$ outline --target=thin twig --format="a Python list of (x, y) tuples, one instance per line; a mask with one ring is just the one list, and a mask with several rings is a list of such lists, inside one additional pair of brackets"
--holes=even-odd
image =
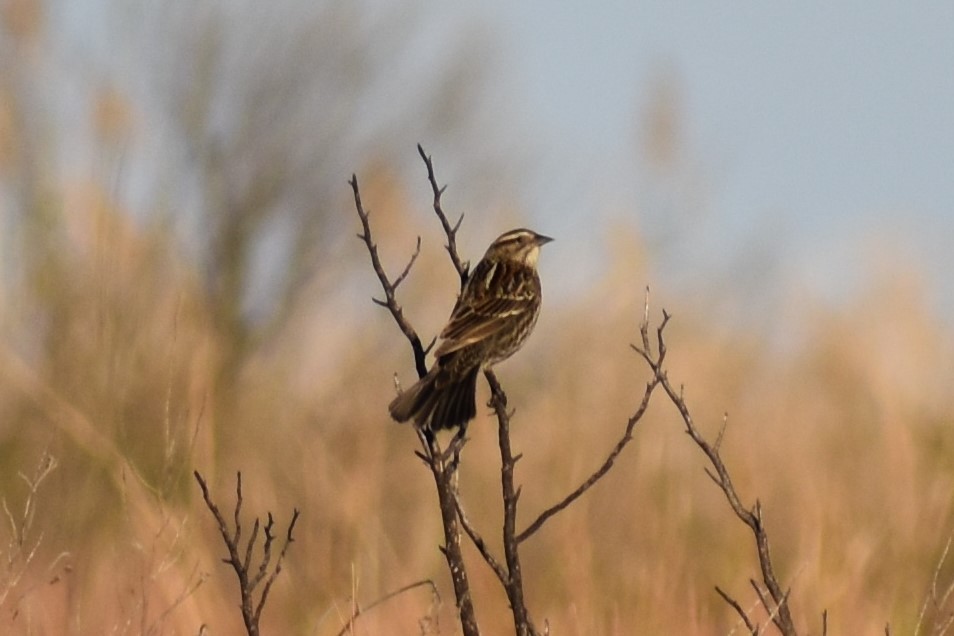
[[(916, 636), (920, 633), (929, 603), (933, 606), (935, 613), (945, 606), (954, 589), (954, 580), (946, 589), (939, 600), (938, 595), (938, 586), (941, 570), (947, 559), (954, 537), (952, 532), (948, 537), (941, 555), (936, 564), (934, 571), (930, 588), (926, 594), (920, 610), (917, 623), (913, 635)], [(932, 635), (937, 636), (944, 634), (954, 621), (954, 612), (951, 612), (940, 625), (936, 617)]]
[(431, 579), (426, 579), (414, 582), (388, 593), (365, 606), (353, 605), (352, 613), (347, 622), (336, 635), (343, 636), (353, 630), (356, 620), (361, 616), (368, 613), (375, 608), (400, 595), (416, 588), (426, 586), (430, 588), (433, 596), (440, 602), (440, 596), (436, 585)]
[[(296, 508), (293, 511), (293, 515), (288, 527), (283, 545), (271, 574), (266, 579), (258, 605), (256, 608), (256, 621), (260, 618), (265, 603), (269, 593), (275, 580), (282, 570), (284, 560), (288, 549), (290, 545), (294, 540), (293, 535), (293, 531), (300, 514), (300, 510)], [(269, 538), (266, 540), (265, 549), (266, 555), (268, 555), (272, 537), (270, 531), (272, 524), (272, 514), (268, 514), (269, 522), (266, 527), (266, 534)]]
[(723, 416), (722, 426), (720, 428), (715, 441), (713, 445), (715, 451), (718, 453), (721, 447), (727, 427), (728, 423), (728, 413), (724, 413)]
[(666, 353), (664, 328), (671, 316), (664, 310), (662, 322), (656, 330), (657, 352), (654, 356), (650, 347), (647, 321), (645, 317), (641, 328), (642, 346), (631, 346), (646, 362), (681, 416), (686, 432), (710, 461), (705, 472), (721, 490), (736, 516), (749, 527), (755, 539), (762, 579), (771, 602), (757, 585), (754, 585), (771, 617), (772, 621), (784, 636), (794, 636), (796, 632), (788, 604), (788, 591), (783, 591), (774, 572), (770, 551), (768, 535), (763, 524), (761, 504), (757, 499), (752, 510), (746, 509), (736, 491), (727, 468), (721, 458), (720, 449), (724, 434), (727, 418), (723, 418), (723, 426), (714, 444), (710, 444), (697, 428), (685, 401), (682, 388), (677, 392), (670, 381), (663, 365)]
[(406, 278), (418, 257), (420, 253), (421, 245), (421, 238), (419, 235), (416, 240), (416, 244), (415, 249), (406, 266), (393, 282), (392, 288), (396, 290)]
[(163, 610), (146, 631), (146, 636), (157, 633), (161, 633), (164, 621), (189, 598), (208, 580), (209, 576), (207, 573), (200, 573), (193, 583), (189, 583), (195, 574), (195, 568), (187, 580), (187, 584), (184, 588), (168, 607)]
[(518, 543), (522, 542), (538, 531), (550, 518), (566, 508), (593, 486), (612, 468), (616, 459), (632, 439), (635, 426), (641, 420), (647, 409), (653, 392), (658, 384), (658, 380), (654, 377), (646, 386), (641, 402), (636, 411), (629, 419), (622, 435), (601, 465), (582, 483), (574, 490), (557, 503), (544, 510), (537, 518), (516, 536)]
[[(2, 507), (10, 527), (10, 537), (5, 558), (6, 575), (0, 584), (0, 607), (2, 607), (8, 597), (19, 584), (26, 574), (38, 551), (43, 539), (43, 531), (39, 532), (35, 540), (27, 541), (32, 532), (38, 501), (39, 487), (56, 468), (58, 463), (54, 456), (44, 451), (31, 478), (21, 472), (17, 474), (27, 484), (27, 492), (22, 511), (16, 518), (8, 505), (6, 498), (2, 498)], [(55, 566), (60, 557), (57, 557), (49, 567)]]
[(499, 563), (490, 550), (485, 541), (470, 521), (462, 507), (459, 497), (455, 492), (455, 501), (457, 508), (458, 516), (462, 527), (487, 564), (494, 572), (502, 584), (506, 586), (508, 582), (508, 573), (505, 567)]
[[(748, 510), (742, 503), (735, 489), (727, 468), (721, 458), (718, 448), (708, 443), (697, 428), (682, 394), (676, 391), (660, 365), (654, 367), (652, 360), (647, 360), (655, 372), (664, 390), (679, 412), (685, 426), (685, 431), (706, 456), (713, 471), (710, 476), (721, 490), (736, 516), (749, 527), (755, 539), (762, 580), (773, 603), (767, 603), (766, 607), (772, 616), (772, 620), (784, 636), (794, 636), (796, 632), (788, 604), (788, 593), (782, 589), (775, 574), (770, 552), (769, 539), (763, 523), (761, 503), (757, 500), (752, 510)], [(662, 334), (660, 330), (658, 337), (662, 348)]]
[[(719, 586), (715, 586), (716, 592), (722, 597), (725, 602), (733, 608), (740, 617), (751, 635), (755, 636), (759, 630), (758, 625), (752, 622), (747, 613), (735, 599), (730, 596), (723, 590)], [(735, 631), (734, 628), (730, 634)]]
[(468, 266), (461, 261), (456, 244), (456, 236), (464, 217), (463, 213), (452, 226), (442, 208), (441, 198), (447, 186), (439, 186), (436, 179), (432, 159), (418, 143), (417, 149), (427, 169), (427, 176), (433, 192), (433, 209), (441, 224), (447, 240), (446, 249), (451, 260), (461, 280), (461, 287), (466, 280), (468, 273)]
[[(354, 174), (349, 182), (352, 187), (357, 215), (364, 231), (356, 236), (363, 241), (368, 251), (373, 268), (378, 278), (385, 295), (385, 301), (372, 299), (378, 304), (388, 309), (397, 325), (411, 345), (414, 356), (416, 369), (420, 377), (426, 375), (426, 353), (419, 337), (404, 315), (403, 310), (396, 300), (395, 291), (396, 285), (391, 282), (382, 265), (371, 231), (369, 213), (365, 211), (360, 196), (358, 181)], [(412, 257), (406, 269), (408, 273), (416, 258), (416, 254)], [(402, 272), (401, 280), (407, 276), (406, 272)]]

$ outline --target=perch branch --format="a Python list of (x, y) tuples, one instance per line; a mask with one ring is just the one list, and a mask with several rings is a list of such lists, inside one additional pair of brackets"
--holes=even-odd
[[(459, 451), (465, 442), (464, 431), (459, 430), (447, 451), (442, 451), (433, 433), (416, 429), (423, 450), (415, 452), (429, 468), (435, 481), (444, 532), (444, 545), (440, 548), (447, 562), (454, 587), (458, 611), (464, 636), (477, 636), (479, 631), (469, 585), (469, 581), (460, 544), (461, 535), (456, 506), (456, 487), (454, 481)], [(376, 304), (386, 307), (411, 346), (418, 375), (423, 378), (427, 373), (426, 354), (431, 345), (425, 350), (417, 333), (410, 324), (396, 298), (395, 289), (408, 275), (417, 257), (420, 241), (408, 264), (393, 283), (381, 264), (373, 238), (369, 217), (362, 204), (357, 178), (353, 174), (350, 183), (354, 196), (355, 206), (363, 231), (358, 236), (366, 246), (371, 262), (385, 296), (383, 301), (375, 299)], [(447, 249), (455, 268), (464, 280), (466, 271), (457, 256), (455, 235), (457, 228), (449, 225), (440, 205), (440, 199), (443, 189), (436, 186), (431, 159), (418, 147), (428, 169), (428, 176), (434, 190), (434, 208), (448, 238)]]

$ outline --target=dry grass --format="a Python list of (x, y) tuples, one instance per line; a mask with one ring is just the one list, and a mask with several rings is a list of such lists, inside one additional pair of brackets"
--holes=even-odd
[[(0, 490), (11, 511), (23, 510), (28, 495), (36, 508), (24, 538), (30, 557), (15, 581), (5, 569), (0, 631), (13, 634), (198, 634), (204, 624), (215, 634), (241, 633), (237, 591), (212, 521), (188, 478), (194, 467), (204, 471), (217, 495), (230, 497), (235, 470), (243, 471), (247, 513), (286, 520), (295, 506), (303, 509), (295, 541), (263, 615), (264, 633), (335, 635), (350, 615), (353, 596), (363, 605), (420, 578), (438, 582), (442, 606), (425, 587), (406, 592), (360, 617), (355, 634), (406, 634), (455, 632), (452, 594), (438, 547), (440, 528), (430, 479), (413, 453), (417, 438), (386, 418), (394, 369), (407, 381), (412, 374), (409, 352), (388, 318), (365, 298), (376, 289), (338, 292), (301, 308), (289, 328), (239, 370), (237, 385), (221, 388), (214, 367), (229, 335), (215, 332), (189, 269), (176, 263), (161, 232), (132, 228), (97, 195), (76, 196), (67, 243), (69, 247), (1, 300), (5, 343), (0, 358)], [(951, 387), (954, 383), (950, 332), (932, 316), (917, 279), (875, 281), (869, 294), (836, 311), (819, 307), (792, 312), (793, 341), (770, 349), (742, 327), (715, 334), (704, 321), (692, 322), (690, 300), (666, 307), (676, 315), (669, 337), (671, 378), (682, 384), (699, 425), (715, 436), (726, 410), (730, 413), (723, 453), (742, 496), (763, 501), (779, 575), (791, 587), (794, 619), (805, 633), (821, 633), (821, 610), (828, 609), (830, 633), (913, 633), (936, 572), (937, 602), (954, 576), (954, 558), (938, 564), (954, 522), (951, 499), (954, 476)], [(749, 607), (757, 601), (747, 582), (758, 570), (751, 541), (702, 470), (703, 463), (669, 404), (659, 399), (610, 476), (524, 546), (524, 573), (531, 612), (560, 634), (729, 634), (738, 619), (712, 590), (717, 583)], [(636, 405), (648, 373), (630, 350), (640, 316), (642, 276), (622, 264), (575, 306), (548, 308), (533, 341), (499, 373), (516, 409), (513, 446), (525, 455), (518, 467), (524, 521), (563, 495), (596, 467)], [(499, 537), (499, 468), (489, 412), (472, 424), (460, 484), (469, 514), (489, 540)], [(441, 322), (453, 293), (453, 276), (428, 273), (446, 265), (431, 240), (404, 294), (411, 316), (440, 313), (421, 333)], [(496, 578), (470, 553), (475, 600), (485, 634), (503, 634), (512, 628)], [(47, 450), (59, 463), (31, 496), (21, 479)], [(928, 635), (952, 608), (927, 604), (920, 631)], [(596, 316), (590, 308), (620, 289), (633, 291)], [(339, 271), (368, 280), (364, 263), (356, 260)]]

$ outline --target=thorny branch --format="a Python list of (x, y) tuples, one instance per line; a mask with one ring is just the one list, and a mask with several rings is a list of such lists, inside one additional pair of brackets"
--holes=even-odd
[[(258, 636), (261, 615), (273, 583), (281, 571), (286, 553), (293, 540), (293, 531), (301, 512), (295, 508), (286, 532), (284, 542), (271, 571), (268, 570), (272, 560), (272, 548), (275, 540), (273, 515), (269, 512), (264, 527), (260, 526), (260, 520), (256, 517), (244, 553), (244, 557), (240, 554), (242, 531), (240, 515), (243, 501), (241, 472), (237, 473), (236, 492), (236, 501), (234, 511), (234, 531), (230, 531), (225, 519), (211, 497), (206, 481), (198, 471), (194, 471), (194, 476), (199, 485), (206, 505), (216, 520), (219, 531), (228, 550), (228, 556), (222, 561), (231, 565), (238, 578), (241, 596), (241, 609), (248, 636)], [(262, 560), (253, 574), (252, 556), (260, 528), (264, 531)], [(255, 589), (264, 579), (264, 585), (257, 601), (253, 598)]]

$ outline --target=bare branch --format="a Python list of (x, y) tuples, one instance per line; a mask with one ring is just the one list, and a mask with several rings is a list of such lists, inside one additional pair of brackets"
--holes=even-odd
[[(510, 444), (509, 424), (512, 413), (508, 412), (506, 395), (492, 371), (484, 372), (492, 394), (490, 402), (498, 421), (498, 439), (501, 456), (501, 487), (504, 510), (503, 536), (505, 567), (494, 558), (483, 539), (466, 517), (457, 493), (455, 475), (465, 437), (462, 428), (446, 450), (441, 449), (431, 432), (417, 430), (422, 449), (416, 453), (429, 467), (435, 479), (445, 533), (445, 544), (442, 548), (452, 575), (464, 634), (477, 634), (477, 628), (459, 544), (461, 526), (504, 585), (512, 608), (517, 636), (538, 634), (531, 622), (525, 605), (518, 545), (539, 530), (548, 520), (579, 498), (609, 471), (625, 446), (632, 440), (634, 427), (646, 411), (654, 389), (660, 385), (679, 412), (687, 433), (710, 461), (705, 471), (723, 493), (736, 516), (750, 528), (755, 538), (765, 591), (754, 585), (773, 622), (785, 636), (793, 636), (795, 632), (788, 605), (788, 591), (783, 592), (773, 571), (767, 533), (764, 527), (759, 501), (750, 511), (741, 501), (720, 455), (727, 419), (713, 444), (708, 443), (697, 428), (686, 404), (681, 387), (677, 392), (668, 378), (664, 365), (667, 352), (664, 332), (671, 316), (664, 310), (655, 334), (655, 348), (651, 342), (649, 319), (649, 288), (640, 327), (640, 345), (631, 346), (645, 361), (653, 373), (637, 410), (629, 420), (620, 439), (597, 470), (576, 489), (556, 504), (545, 510), (520, 534), (516, 534), (516, 520), (520, 489), (514, 482), (514, 468), (520, 456), (513, 453)], [(385, 297), (374, 302), (386, 307), (412, 346), (419, 375), (426, 375), (425, 353), (419, 338), (404, 316), (395, 298), (395, 288), (406, 278), (418, 254), (418, 249), (393, 284), (382, 267), (371, 233), (370, 222), (360, 200), (357, 179), (353, 176), (351, 180), (356, 209), (364, 231), (359, 236), (366, 245)], [(433, 196), (433, 208), (447, 239), (446, 250), (463, 284), (468, 277), (467, 267), (458, 255), (456, 238), (463, 216), (452, 224), (444, 213), (441, 201), (445, 188), (438, 184), (431, 158), (419, 144), (418, 151), (425, 164)], [(724, 599), (730, 599), (719, 589)]]
[[(290, 545), (294, 540), (293, 535), (293, 531), (300, 515), (300, 510), (296, 508), (293, 511), (293, 515), (287, 529), (284, 543), (277, 559), (273, 570), (266, 580), (262, 592), (260, 599), (255, 612), (256, 622), (260, 617), (269, 593), (275, 580), (282, 570), (284, 560), (288, 549)], [(270, 529), (272, 518), (271, 513), (268, 514), (269, 522), (266, 527), (266, 533), (269, 537), (266, 542), (265, 547), (266, 555), (270, 552), (271, 540), (275, 538), (270, 535)], [(266, 562), (269, 556), (266, 556)]]
[(714, 450), (718, 453), (721, 447), (722, 442), (727, 428), (728, 420), (728, 413), (724, 413), (722, 425), (719, 431), (714, 444), (713, 443)]
[[(411, 345), (415, 360), (415, 365), (419, 376), (423, 377), (427, 372), (425, 359), (426, 355), (420, 339), (416, 332), (405, 317), (401, 307), (396, 300), (395, 291), (397, 285), (392, 283), (386, 273), (378, 255), (377, 247), (373, 240), (370, 226), (369, 213), (365, 211), (360, 196), (359, 187), (356, 175), (353, 175), (349, 183), (352, 187), (357, 215), (361, 221), (363, 232), (357, 235), (364, 243), (369, 253), (373, 269), (377, 276), (385, 295), (385, 300), (373, 299), (375, 303), (388, 309), (397, 325)], [(404, 278), (416, 259), (417, 249), (405, 270), (399, 278), (399, 282)]]
[(420, 253), (421, 243), (421, 238), (419, 235), (416, 240), (416, 244), (415, 249), (408, 263), (398, 277), (393, 281), (392, 288), (396, 290), (405, 279), (409, 273)]
[[(206, 481), (198, 471), (194, 471), (194, 476), (199, 485), (206, 505), (215, 519), (220, 533), (228, 551), (228, 556), (222, 560), (231, 566), (235, 572), (239, 582), (241, 602), (240, 606), (248, 636), (258, 636), (260, 619), (271, 587), (280, 572), (288, 548), (293, 541), (293, 531), (301, 512), (296, 507), (288, 527), (282, 549), (270, 574), (268, 574), (272, 545), (275, 538), (273, 533), (274, 523), (273, 516), (269, 512), (264, 529), (263, 558), (254, 577), (249, 577), (253, 549), (257, 538), (260, 525), (259, 518), (255, 519), (252, 532), (247, 542), (244, 561), (240, 554), (240, 542), (241, 534), (240, 515), (242, 500), (241, 473), (237, 473), (236, 488), (236, 501), (234, 513), (235, 531), (230, 531), (224, 517), (212, 499)], [(254, 590), (264, 578), (265, 584), (257, 601), (254, 598)]]
[(723, 437), (725, 422), (714, 444), (710, 444), (699, 431), (686, 404), (682, 390), (676, 391), (663, 367), (666, 349), (663, 331), (670, 318), (669, 314), (663, 310), (663, 319), (657, 330), (657, 353), (655, 357), (651, 356), (645, 320), (641, 329), (643, 347), (632, 346), (643, 358), (654, 372), (656, 378), (680, 414), (686, 432), (697, 446), (701, 449), (709, 461), (706, 473), (721, 490), (736, 516), (749, 527), (755, 540), (762, 578), (768, 596), (752, 581), (771, 617), (772, 621), (784, 636), (794, 636), (796, 632), (788, 604), (788, 592), (783, 590), (774, 572), (770, 551), (768, 535), (764, 527), (761, 504), (757, 499), (752, 510), (747, 509), (742, 503), (720, 454), (720, 447)]
[(722, 487), (722, 483), (719, 477), (715, 475), (709, 466), (704, 467), (704, 471), (708, 477), (712, 480), (715, 485), (721, 488)]
[(744, 623), (750, 634), (756, 636), (759, 631), (758, 625), (752, 622), (748, 615), (736, 600), (730, 596), (718, 586), (715, 587), (716, 592), (722, 597), (724, 601), (734, 609)]
[(469, 520), (463, 509), (457, 493), (455, 493), (455, 501), (460, 522), (466, 533), (481, 555), (497, 576), (501, 583), (505, 586), (507, 585), (509, 576), (507, 570), (496, 559), (490, 551), (483, 538)]
[(772, 604), (766, 596), (764, 592), (755, 579), (750, 579), (749, 582), (751, 587), (753, 588), (757, 595), (761, 604), (769, 614), (774, 613)]
[(507, 410), (507, 398), (493, 371), (487, 370), (483, 373), (491, 389), (491, 397), (490, 404), (494, 410), (498, 421), (498, 442), (501, 458), (501, 486), (504, 511), (503, 534), (504, 552), (508, 575), (505, 588), (514, 618), (514, 623), (517, 636), (534, 636), (538, 633), (530, 619), (524, 598), (521, 563), (519, 557), (519, 543), (516, 532), (517, 503), (519, 498), (519, 489), (514, 487), (514, 469), (516, 461), (511, 449), (509, 427), (511, 414)]
[[(546, 509), (525, 529), (516, 538), (518, 543), (524, 541), (540, 529), (548, 520), (571, 504), (599, 481), (613, 466), (617, 458), (626, 446), (633, 438), (633, 432), (637, 423), (641, 420), (649, 406), (651, 397), (660, 380), (657, 372), (647, 384), (641, 401), (636, 411), (629, 419), (622, 435), (604, 461), (582, 484), (556, 504)], [(661, 368), (661, 361), (665, 346), (659, 346), (659, 358), (653, 358), (649, 341), (649, 305), (650, 293), (648, 285), (645, 292), (645, 300), (643, 316), (640, 326), (641, 347), (630, 345), (633, 349), (640, 353), (654, 370)], [(660, 342), (668, 317), (665, 317), (658, 330)]]
[(258, 534), (260, 522), (257, 517), (254, 521), (251, 536), (250, 536), (246, 547), (245, 558), (242, 564), (246, 572), (248, 571), (251, 564), (252, 553)]
[[(234, 511), (234, 519), (235, 529), (234, 540), (237, 546), (242, 535), (241, 526), (240, 513), (243, 501), (242, 492), (242, 478), (240, 470), (237, 474), (236, 483), (236, 503)], [(207, 489), (203, 487), (203, 495), (205, 496)], [(220, 528), (225, 528), (224, 523), (220, 523)], [(207, 504), (209, 499), (206, 497)]]
[(419, 143), (417, 149), (426, 166), (428, 179), (433, 193), (433, 205), (434, 211), (441, 224), (447, 239), (446, 250), (461, 280), (461, 286), (465, 282), (468, 274), (468, 267), (462, 263), (458, 253), (456, 242), (456, 235), (465, 215), (461, 214), (453, 227), (449, 222), (442, 208), (441, 197), (447, 186), (438, 186), (431, 157), (427, 154)]
[(633, 432), (636, 425), (642, 418), (648, 408), (651, 396), (659, 381), (656, 377), (647, 384), (640, 404), (636, 411), (629, 419), (622, 435), (599, 468), (590, 475), (583, 483), (557, 503), (543, 511), (530, 525), (517, 535), (516, 540), (522, 542), (534, 534), (552, 517), (566, 508), (593, 486), (613, 467), (614, 463), (625, 447), (633, 438)]
[[(443, 451), (432, 433), (426, 430), (415, 429), (423, 450), (414, 452), (429, 468), (435, 481), (444, 532), (444, 546), (440, 549), (447, 561), (453, 585), (464, 636), (477, 636), (479, 632), (466, 569), (460, 544), (461, 536), (456, 505), (456, 489), (454, 478), (458, 462), (458, 455), (465, 441), (463, 430), (459, 430), (447, 451)], [(377, 304), (387, 307), (394, 320), (411, 345), (419, 378), (427, 374), (426, 355), (435, 342), (424, 348), (419, 337), (405, 316), (395, 297), (395, 289), (404, 279), (416, 259), (417, 248), (406, 268), (392, 284), (381, 263), (372, 235), (369, 219), (361, 201), (357, 179), (354, 175), (350, 181), (354, 195), (355, 207), (364, 231), (358, 237), (366, 244), (372, 265), (386, 298), (382, 301), (376, 300)], [(456, 246), (456, 234), (460, 221), (452, 228), (442, 210), (440, 199), (443, 189), (437, 185), (431, 160), (418, 144), (418, 150), (427, 167), (429, 180), (434, 194), (434, 209), (447, 238), (447, 251), (462, 282), (466, 279), (466, 269), (461, 263)]]

